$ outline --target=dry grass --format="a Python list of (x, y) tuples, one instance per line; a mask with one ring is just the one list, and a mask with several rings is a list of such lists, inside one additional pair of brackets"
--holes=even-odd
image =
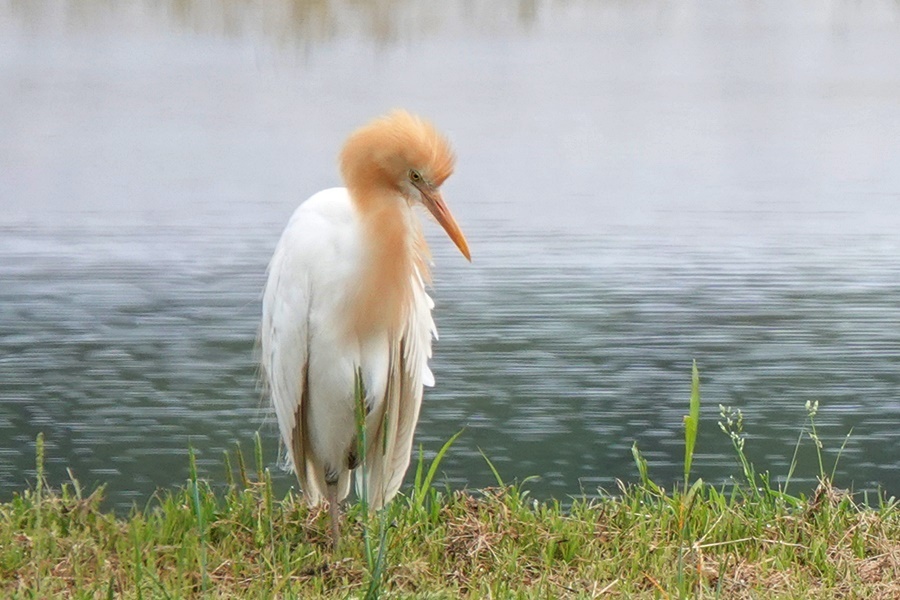
[[(726, 495), (706, 486), (692, 496), (679, 492), (661, 496), (642, 487), (627, 488), (621, 496), (578, 502), (565, 511), (555, 503), (533, 502), (516, 486), (445, 495), (431, 488), (421, 507), (402, 496), (388, 508), (384, 519), (368, 525), (373, 533), (382, 523), (389, 527), (385, 567), (379, 593), (384, 597), (643, 598), (900, 598), (900, 515), (893, 504), (872, 508), (858, 506), (848, 495), (824, 483), (812, 498), (793, 505), (769, 497), (757, 503), (738, 493)], [(364, 595), (372, 577), (364, 555), (362, 514), (352, 506), (348, 511), (344, 544), (337, 554), (330, 552), (327, 513), (305, 506), (292, 495), (273, 502), (265, 479), (217, 496), (199, 481), (199, 506), (190, 487), (166, 494), (151, 511), (120, 518), (102, 510), (99, 492), (81, 500), (67, 486), (64, 491), (28, 491), (0, 506), (0, 596), (14, 598), (346, 597)]]
[(251, 476), (239, 451), (235, 468), (226, 456), (227, 492), (218, 493), (198, 476), (191, 456), (191, 477), (185, 487), (161, 493), (150, 509), (122, 518), (102, 509), (102, 489), (84, 497), (77, 480), (50, 491), (43, 475), (43, 444), (39, 435), (36, 486), (0, 505), (0, 597), (9, 598), (401, 598), (683, 598), (773, 599), (820, 598), (883, 600), (900, 598), (900, 511), (895, 499), (880, 496), (870, 505), (829, 484), (814, 420), (818, 405), (809, 404), (809, 435), (819, 451), (820, 485), (810, 497), (770, 488), (768, 476), (757, 474), (743, 452), (742, 415), (723, 406), (720, 426), (733, 442), (746, 483), (718, 489), (699, 480), (689, 485), (691, 454), (699, 420), (699, 378), (695, 366), (686, 438), (684, 483), (667, 492), (650, 479), (647, 464), (635, 446), (634, 456), (642, 484), (620, 487), (619, 494), (575, 501), (565, 508), (558, 502), (536, 502), (519, 486), (500, 486), (473, 492), (442, 492), (432, 486), (437, 467), (455, 436), (439, 451), (427, 472), (421, 456), (412, 489), (375, 515), (354, 504), (346, 509), (343, 542), (337, 552), (331, 551), (328, 515), (322, 507), (310, 509), (292, 494), (276, 500), (257, 439), (255, 475)]

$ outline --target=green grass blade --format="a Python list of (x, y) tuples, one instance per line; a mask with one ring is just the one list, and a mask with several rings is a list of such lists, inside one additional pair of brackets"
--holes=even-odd
[(789, 465), (788, 472), (786, 476), (784, 486), (782, 491), (787, 494), (791, 481), (792, 481), (794, 472), (798, 463), (798, 455), (800, 446), (803, 438), (804, 433), (802, 430), (798, 436), (797, 442), (795, 445), (793, 455)]
[(255, 459), (257, 472), (257, 481), (260, 482), (264, 480), (265, 468), (265, 463), (263, 457), (262, 443), (259, 431), (256, 431), (254, 438)]
[(202, 591), (207, 591), (209, 587), (209, 581), (207, 569), (206, 540), (206, 532), (205, 521), (200, 499), (198, 474), (194, 449), (189, 446), (190, 481), (189, 485), (191, 498), (193, 502), (193, 506), (195, 513), (199, 535), (200, 549), (198, 557), (200, 562)]
[(634, 442), (632, 448), (632, 454), (644, 487), (655, 494), (662, 495), (662, 491), (649, 477), (649, 472), (648, 463), (639, 450), (637, 442)]
[(417, 461), (415, 474), (413, 486), (413, 490), (417, 490), (420, 489), (423, 476), (424, 476), (424, 452), (422, 444), (419, 444), (417, 456)]
[(494, 464), (492, 462), (487, 456), (481, 448), (478, 448), (479, 452), (482, 456), (489, 467), (499, 487), (505, 487), (505, 484)]
[(225, 471), (226, 483), (229, 489), (234, 488), (235, 483), (233, 473), (233, 469), (230, 458), (230, 453), (227, 449), (223, 451), (223, 459), (224, 467)]
[(235, 448), (240, 476), (243, 489), (248, 489), (250, 485), (246, 463), (240, 443), (239, 442), (235, 444)]
[(700, 388), (699, 375), (696, 360), (694, 360), (692, 366), (692, 382), (689, 409), (689, 414), (684, 418), (685, 430), (684, 484), (686, 488), (688, 486), (694, 450), (699, 427), (700, 409)]
[(852, 434), (852, 428), (848, 432), (843, 441), (839, 449), (833, 465), (830, 477), (830, 481), (834, 481), (834, 479), (839, 462), (842, 456), (848, 442)]
[(430, 488), (435, 475), (440, 464), (448, 450), (464, 431), (464, 429), (455, 434), (445, 442), (433, 460), (420, 487), (414, 491), (413, 505), (413, 509), (417, 510), (423, 506), (425, 497), (425, 492)]

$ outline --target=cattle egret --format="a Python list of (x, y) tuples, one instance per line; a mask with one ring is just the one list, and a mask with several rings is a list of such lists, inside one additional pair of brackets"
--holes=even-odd
[[(414, 208), (424, 206), (443, 228), (465, 257), (470, 260), (467, 241), (443, 200), (439, 186), (451, 175), (455, 160), (448, 142), (430, 123), (398, 110), (363, 127), (349, 137), (340, 153), (340, 171), (346, 187), (326, 189), (310, 197), (296, 209), (278, 243), (270, 263), (262, 307), (261, 362), (284, 445), (306, 500), (312, 505), (327, 500), (331, 516), (333, 544), (338, 545), (338, 503), (349, 494), (351, 473), (362, 465), (366, 472), (365, 482), (356, 476), (357, 493), (366, 493), (370, 507), (379, 509), (397, 493), (409, 464), (413, 438), (425, 386), (435, 384), (428, 363), (436, 330), (431, 314), (433, 302), (424, 289), (429, 277), (430, 255)], [(358, 451), (356, 398), (357, 380), (361, 383), (365, 405), (366, 446), (363, 465)]]

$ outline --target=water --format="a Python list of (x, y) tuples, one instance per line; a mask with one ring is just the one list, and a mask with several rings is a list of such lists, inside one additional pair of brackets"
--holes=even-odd
[[(265, 267), (286, 218), (303, 198), (338, 181), (333, 158), (350, 129), (397, 105), (429, 116), (451, 136), (459, 156), (458, 170), (444, 188), (447, 198), (470, 241), (474, 262), (469, 266), (434, 226), (428, 231), (436, 262), (437, 323), (441, 333), (433, 366), (439, 385), (427, 394), (416, 439), (430, 457), (453, 432), (467, 428), (442, 467), (450, 486), (493, 484), (482, 450), (507, 480), (539, 475), (529, 486), (539, 498), (588, 493), (636, 478), (630, 447), (637, 441), (658, 481), (668, 484), (682, 474), (682, 429), (694, 357), (701, 366), (704, 402), (695, 474), (719, 483), (739, 473), (729, 440), (716, 426), (720, 402), (744, 412), (748, 453), (759, 469), (783, 478), (806, 417), (805, 402), (820, 401), (817, 423), (829, 464), (852, 429), (837, 470), (838, 485), (900, 493), (900, 69), (900, 8), (894, 2), (758, 3), (594, 2), (494, 4), (399, 1), (374, 4), (216, 1), (124, 4), (6, 0), (0, 3), (0, 468), (0, 498), (33, 482), (34, 438), (45, 432), (51, 483), (63, 483), (68, 467), (86, 486), (107, 481), (110, 501), (123, 509), (187, 478), (187, 447), (195, 447), (204, 473), (222, 482), (222, 452), (238, 441), (248, 450), (259, 430), (269, 465), (277, 461), (276, 429), (257, 388), (254, 346)], [(809, 487), (818, 471), (812, 444), (801, 446), (798, 485)], [(292, 478), (278, 471), (278, 484), (286, 489)]]

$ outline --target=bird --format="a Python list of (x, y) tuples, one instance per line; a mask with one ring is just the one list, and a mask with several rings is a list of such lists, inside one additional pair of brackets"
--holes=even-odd
[[(281, 439), (307, 504), (328, 503), (332, 544), (336, 549), (340, 534), (338, 504), (349, 495), (353, 473), (357, 494), (374, 510), (383, 507), (398, 492), (410, 462), (413, 439), (425, 388), (435, 384), (428, 362), (437, 333), (432, 314), (434, 304), (425, 287), (430, 285), (431, 258), (418, 213), (431, 214), (466, 259), (471, 262), (469, 244), (443, 198), (441, 186), (454, 171), (455, 155), (447, 138), (429, 122), (404, 110), (395, 110), (357, 129), (348, 137), (339, 155), (339, 167), (344, 186), (326, 189), (311, 196), (296, 209), (278, 241), (269, 265), (263, 296), (260, 335), (260, 359), (264, 381), (276, 415)], [(359, 418), (358, 397), (363, 400), (365, 418)], [(360, 447), (360, 426), (364, 423), (365, 447)]]

